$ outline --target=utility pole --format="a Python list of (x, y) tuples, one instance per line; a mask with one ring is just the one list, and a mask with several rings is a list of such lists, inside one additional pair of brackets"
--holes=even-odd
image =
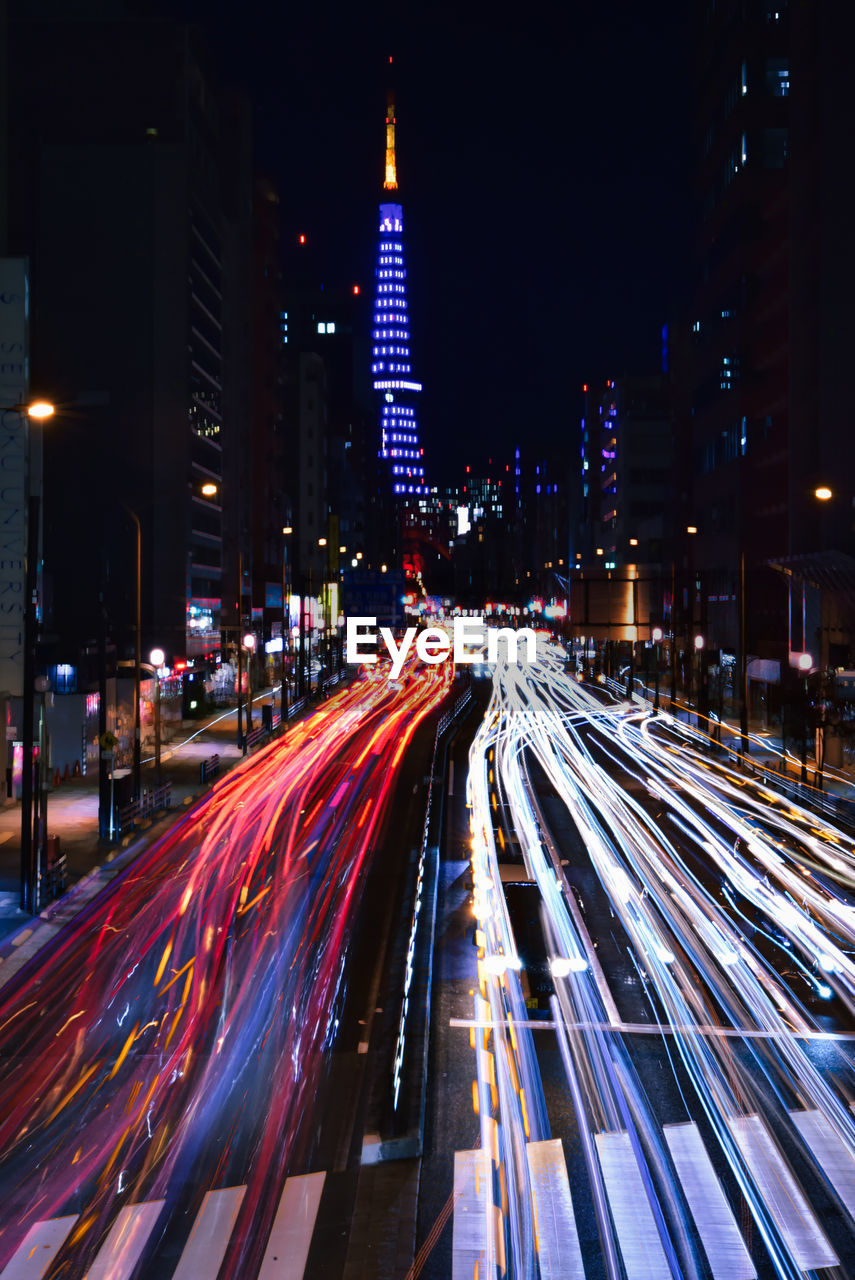
[(126, 505), (126, 509), (134, 522), (136, 537), (135, 620), (134, 681), (134, 703), (133, 722), (134, 730), (133, 753), (133, 780), (134, 798), (139, 800), (141, 793), (141, 719), (140, 710), (141, 688), (141, 527), (139, 518), (136, 512)]
[[(287, 664), (287, 648), (290, 638), (290, 620), (289, 597), (287, 578), (288, 573), (287, 542), (283, 542), (282, 581), (282, 628), (281, 632), (282, 646), (280, 654), (280, 706), (281, 728), (283, 735), (287, 729), (288, 711)], [(288, 537), (283, 527), (283, 538)]]
[(750, 744), (748, 736), (748, 697), (746, 619), (746, 576), (745, 555), (744, 548), (740, 553), (739, 605), (740, 613), (739, 623), (740, 639), (740, 716), (741, 750), (744, 757), (749, 754)]
[(246, 745), (243, 733), (243, 697), (242, 682), (243, 676), (242, 661), (243, 639), (242, 613), (243, 593), (243, 560), (242, 551), (238, 551), (238, 589), (237, 612), (237, 744), (246, 755)]
[(99, 593), (98, 666), (99, 688), (98, 724), (99, 751), (98, 756), (99, 782), (99, 835), (102, 840), (108, 838), (111, 828), (111, 769), (110, 756), (102, 744), (106, 741), (107, 727), (107, 681), (106, 658), (106, 609), (103, 589)]
[(676, 624), (677, 614), (676, 589), (676, 560), (672, 558), (671, 587), (671, 686), (669, 704), (669, 710), (673, 715), (675, 708), (678, 663), (677, 652), (677, 628)]
[(37, 907), (35, 900), (36, 883), (33, 832), (34, 811), (33, 798), (34, 751), (34, 694), (37, 616), (36, 611), (38, 544), (39, 537), (40, 501), (38, 496), (30, 495), (28, 502), (27, 555), (25, 576), (24, 661), (23, 677), (22, 774), (21, 867), (20, 903), (22, 910), (35, 914)]

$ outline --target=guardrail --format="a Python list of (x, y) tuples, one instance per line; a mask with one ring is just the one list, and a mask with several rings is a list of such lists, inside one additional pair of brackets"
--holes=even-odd
[[(474, 700), (468, 686), (458, 697), (453, 706), (440, 717), (436, 730), (409, 936), (397, 1039), (393, 1062), (392, 1101), (393, 1112), (397, 1112), (407, 1041), (407, 1022), (411, 1004), (410, 995), (416, 963), (417, 949), (423, 952), (424, 959), (419, 985), (424, 1004), (424, 1026), (417, 1045), (423, 1063), (418, 1128), (418, 1145), (420, 1150), (425, 1101), (426, 1066), (430, 1020), (430, 1001), (440, 839), (442, 822), (445, 745), (442, 750), (442, 767), (436, 769), (441, 740)], [(423, 904), (429, 899), (429, 921), (420, 929)]]
[(145, 820), (151, 818), (158, 810), (171, 808), (171, 799), (172, 785), (170, 780), (144, 792), (138, 799), (117, 810), (117, 828), (119, 834), (138, 825)]

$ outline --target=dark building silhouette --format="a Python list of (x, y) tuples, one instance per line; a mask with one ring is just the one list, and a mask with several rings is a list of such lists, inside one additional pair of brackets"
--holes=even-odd
[(135, 538), (132, 510), (141, 525), (143, 648), (163, 647), (169, 661), (214, 659), (220, 649), (224, 591), (234, 603), (238, 574), (223, 550), (250, 552), (250, 501), (251, 143), (248, 103), (217, 80), (194, 29), (163, 21), (29, 21), (26, 12), (9, 27), (9, 112), (10, 146), (9, 253), (30, 255), (32, 269), (34, 382), (62, 407), (45, 441), (45, 577), (50, 589), (46, 630), (66, 656), (97, 632), (101, 588), (111, 629), (123, 649), (128, 645), (134, 620)]
[(673, 453), (673, 430), (670, 387), (664, 375), (613, 378), (600, 385), (586, 384), (579, 460), (582, 498), (579, 527), (574, 532), (573, 559), (586, 566), (594, 563), (600, 568), (614, 568), (632, 564), (659, 566), (670, 560)]
[[(763, 678), (775, 681), (775, 663), (785, 675), (791, 653), (810, 651), (817, 662), (850, 661), (847, 625), (839, 610), (823, 621), (822, 603), (852, 587), (852, 497), (855, 492), (855, 440), (848, 425), (847, 321), (855, 279), (855, 258), (846, 210), (851, 208), (852, 172), (844, 162), (855, 125), (855, 104), (848, 90), (848, 53), (855, 30), (854, 8), (843, 0), (820, 4), (730, 2), (698, 6), (695, 32), (694, 185), (697, 208), (693, 288), (677, 372), (681, 410), (677, 440), (682, 469), (678, 491), (690, 494), (681, 525), (697, 527), (697, 535), (684, 535), (679, 559), (686, 612), (703, 619), (709, 645), (739, 650), (741, 558), (745, 560), (747, 647), (750, 656), (765, 660)], [(833, 498), (824, 508), (813, 495), (818, 484), (831, 485)]]
[(285, 386), (285, 364), (287, 359), (288, 319), (284, 309), (281, 259), (279, 194), (268, 178), (257, 177), (254, 184), (253, 239), (252, 402), (252, 606), (255, 619), (261, 614), (262, 630), (260, 638), (266, 642), (282, 632), (283, 598), (290, 593), (294, 536), (284, 531), (292, 526), (293, 512), (292, 490), (296, 487), (296, 463), (293, 457), (290, 424), (286, 417)]

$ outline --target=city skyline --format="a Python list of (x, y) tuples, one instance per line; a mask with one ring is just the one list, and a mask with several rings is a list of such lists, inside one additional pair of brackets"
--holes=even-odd
[(364, 301), (363, 330), (370, 330), (369, 302), (375, 262), (370, 213), (383, 172), (376, 123), (386, 101), (388, 58), (394, 56), (400, 119), (398, 179), (408, 215), (410, 271), (425, 284), (412, 299), (413, 336), (423, 368), (422, 429), (431, 440), (431, 482), (448, 482), (456, 477), (460, 442), (475, 448), (488, 434), (499, 451), (511, 450), (536, 423), (540, 436), (557, 448), (581, 407), (581, 385), (591, 377), (657, 371), (661, 329), (682, 301), (688, 240), (688, 165), (686, 149), (687, 16), (682, 5), (668, 2), (642, 19), (628, 2), (586, 12), (550, 4), (537, 24), (508, 24), (444, 6), (383, 14), (337, 5), (280, 16), (260, 4), (243, 11), (240, 23), (221, 7), (163, 0), (163, 10), (201, 22), (227, 76), (243, 83), (256, 103), (257, 157), (282, 192), (282, 233), (286, 268), (305, 234), (321, 277), (331, 285), (359, 284)]

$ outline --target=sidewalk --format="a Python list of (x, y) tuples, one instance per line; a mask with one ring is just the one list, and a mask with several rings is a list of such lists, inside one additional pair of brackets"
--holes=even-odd
[[(61, 851), (67, 859), (67, 893), (42, 908), (38, 918), (20, 910), (21, 802), (8, 800), (0, 809), (0, 985), (4, 984), (16, 969), (91, 898), (128, 862), (180, 817), (189, 804), (208, 791), (214, 782), (201, 783), (201, 762), (215, 754), (220, 756), (220, 777), (245, 757), (237, 744), (237, 712), (234, 708), (218, 712), (185, 731), (177, 741), (164, 746), (161, 753), (161, 780), (172, 784), (171, 808), (154, 814), (152, 818), (113, 842), (98, 836), (98, 772), (60, 783), (48, 796), (48, 834), (59, 837)], [(260, 726), (262, 705), (278, 700), (269, 689), (253, 698), (253, 728)], [(141, 777), (143, 788), (154, 785), (154, 760), (144, 758)], [(53, 926), (47, 930), (33, 923), (39, 919)], [(13, 956), (19, 963), (9, 964)], [(38, 946), (33, 945), (38, 931)]]

